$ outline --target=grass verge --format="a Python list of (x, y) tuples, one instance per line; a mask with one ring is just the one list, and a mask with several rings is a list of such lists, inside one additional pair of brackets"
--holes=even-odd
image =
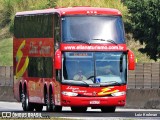
[(12, 66), (13, 65), (12, 60), (13, 62), (13, 39), (11, 38), (8, 38), (0, 40), (0, 66)]

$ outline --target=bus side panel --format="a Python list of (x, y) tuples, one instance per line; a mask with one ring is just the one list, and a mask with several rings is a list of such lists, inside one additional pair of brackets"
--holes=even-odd
[(32, 102), (41, 103), (41, 95), (40, 95), (42, 91), (40, 82), (41, 78), (27, 78), (28, 80), (27, 79), (28, 83), (28, 87), (29, 97), (29, 101)]
[(28, 86), (29, 98), (29, 102), (36, 103), (40, 103), (44, 104), (44, 84), (48, 85), (47, 86), (47, 92), (50, 92), (48, 91), (49, 89), (49, 82), (53, 80), (50, 78), (28, 78)]
[(13, 84), (14, 96), (17, 101), (20, 101), (20, 93), (22, 93), (23, 86), (22, 81), (23, 77), (21, 76), (26, 76), (27, 74), (26, 70), (27, 68), (28, 62), (29, 62), (27, 58), (23, 55), (23, 48), (25, 47), (25, 43), (19, 40), (20, 39), (13, 38), (13, 67), (14, 77)]
[(23, 57), (19, 59), (21, 60), (19, 62), (16, 56), (15, 58), (14, 56), (14, 59), (17, 59), (17, 60), (15, 60), (14, 65), (15, 72), (14, 73), (14, 84), (13, 82), (14, 88), (13, 87), (14, 93), (14, 95), (16, 100), (20, 101), (20, 94), (22, 94), (22, 92), (24, 89), (24, 82), (26, 79), (27, 73), (27, 69), (28, 63), (26, 61), (27, 57)]
[[(27, 88), (29, 93), (27, 93), (32, 96), (31, 99), (30, 99), (30, 95), (28, 98), (32, 101), (36, 102), (35, 101), (39, 102), (40, 101), (44, 101), (41, 99), (44, 99), (43, 89), (44, 81), (45, 83), (45, 78), (41, 78), (37, 77), (37, 78), (32, 77), (28, 77), (28, 69), (29, 61), (30, 57), (51, 57), (53, 58), (53, 38), (18, 38), (14, 38), (13, 43), (13, 55), (14, 63), (13, 61), (14, 69), (14, 86), (13, 91), (14, 89), (14, 95), (17, 100), (20, 101), (19, 97), (20, 79), (22, 82), (22, 79), (27, 80), (29, 84)], [(36, 91), (32, 91), (37, 88), (38, 90)], [(38, 97), (38, 101), (37, 99), (33, 99)], [(32, 84), (33, 82), (33, 86)], [(40, 90), (42, 91), (39, 91)]]
[(61, 83), (57, 81), (55, 81), (54, 86), (54, 91), (53, 92), (55, 101), (55, 105), (61, 105)]

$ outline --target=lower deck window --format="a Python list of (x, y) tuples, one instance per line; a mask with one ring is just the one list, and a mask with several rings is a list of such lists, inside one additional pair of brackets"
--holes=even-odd
[(29, 59), (28, 74), (29, 77), (38, 77), (47, 78), (51, 78), (53, 75), (53, 71), (52, 73), (53, 69), (52, 70), (53, 65), (52, 58), (50, 57), (30, 57)]

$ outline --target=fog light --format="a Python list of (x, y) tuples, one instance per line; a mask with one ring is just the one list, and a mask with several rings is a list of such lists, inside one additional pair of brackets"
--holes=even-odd
[(123, 92), (118, 92), (110, 94), (113, 96), (122, 96), (126, 94), (126, 92), (124, 90)]

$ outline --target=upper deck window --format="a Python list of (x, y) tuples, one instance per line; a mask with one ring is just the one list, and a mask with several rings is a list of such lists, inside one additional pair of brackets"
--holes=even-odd
[(35, 14), (35, 15), (20, 16), (16, 16), (15, 18), (14, 25), (14, 36), (17, 38), (48, 38), (53, 37), (53, 15), (51, 14), (43, 14), (39, 15)]
[(62, 41), (65, 42), (80, 41), (78, 40), (85, 41), (86, 41), (90, 43), (112, 43), (108, 41), (112, 40), (118, 44), (125, 43), (124, 30), (124, 28), (121, 16), (83, 16), (85, 15), (81, 16), (75, 15), (77, 16), (64, 16), (62, 19)]

